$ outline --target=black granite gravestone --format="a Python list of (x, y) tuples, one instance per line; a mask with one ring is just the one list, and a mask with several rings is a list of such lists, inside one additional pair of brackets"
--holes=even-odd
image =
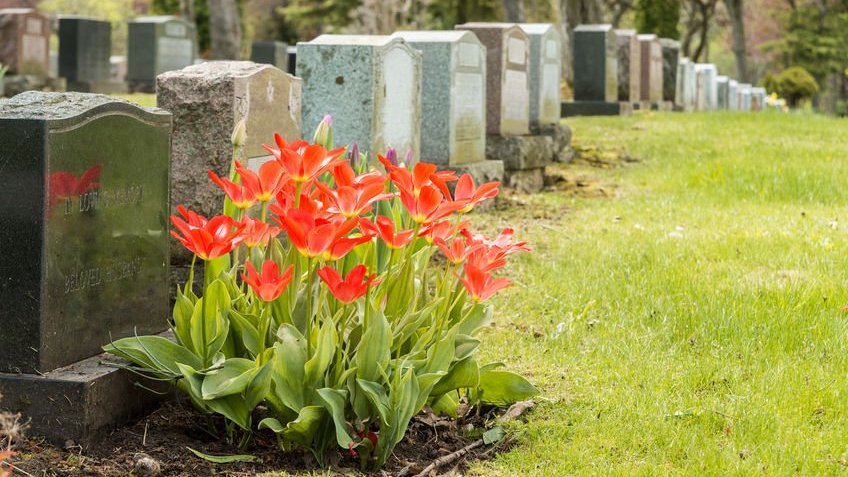
[(663, 64), (663, 101), (675, 101), (678, 69), (678, 65), (680, 57), (680, 42), (672, 39), (660, 38), (660, 43), (662, 48)]
[(296, 71), (297, 57), (297, 46), (287, 46), (288, 66), (287, 64), (288, 69), (286, 71), (293, 75), (297, 75)]
[(68, 91), (89, 92), (98, 90), (97, 85), (108, 82), (110, 78), (111, 32), (111, 25), (108, 21), (79, 17), (59, 17), (59, 58), (58, 71), (60, 76), (66, 78)]
[(288, 47), (285, 43), (277, 41), (258, 41), (252, 43), (250, 60), (256, 63), (273, 65), (283, 71), (290, 72), (289, 67)]
[(618, 52), (616, 35), (612, 26), (607, 24), (599, 25), (581, 25), (574, 29), (573, 42), (574, 101), (562, 103), (562, 116), (593, 115), (617, 115), (622, 113), (622, 105), (618, 101)]
[(134, 91), (154, 92), (155, 88), (155, 79), (160, 73), (181, 69), (192, 64), (197, 56), (196, 30), (195, 25), (172, 16), (139, 17), (128, 24), (128, 69), (127, 76), (130, 89)]
[(0, 204), (0, 294), (0, 392), (4, 397), (0, 407), (22, 412), (32, 420), (32, 434), (63, 442), (64, 438), (84, 442), (112, 421), (142, 407), (145, 396), (133, 390), (129, 379), (116, 369), (99, 365), (101, 346), (120, 337), (164, 331), (169, 309), (168, 267), (169, 159), (171, 115), (159, 109), (145, 109), (115, 98), (93, 94), (27, 92), (0, 103)]

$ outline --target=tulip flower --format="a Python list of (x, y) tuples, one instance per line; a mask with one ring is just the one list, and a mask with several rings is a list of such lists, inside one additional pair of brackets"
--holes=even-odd
[(384, 157), (378, 155), (378, 159), (382, 162), (395, 186), (401, 191), (405, 191), (409, 194), (415, 196), (419, 195), (423, 187), (430, 185), (437, 187), (440, 192), (445, 196), (450, 195), (447, 183), (457, 180), (454, 171), (437, 171), (437, 166), (429, 163), (416, 163), (411, 171), (405, 167), (398, 167), (394, 165)]
[(339, 220), (331, 221), (303, 210), (297, 209), (289, 209), (285, 215), (280, 217), (281, 224), (293, 246), (302, 254), (310, 259), (329, 253), (335, 256), (343, 256), (356, 245), (346, 242), (342, 249), (333, 250), (335, 244), (357, 226), (357, 221), (353, 219), (345, 221)]
[(248, 169), (238, 161), (235, 161), (235, 167), (241, 179), (244, 189), (254, 196), (259, 202), (268, 202), (278, 193), (285, 183), (285, 177), (283, 168), (275, 161), (269, 161), (261, 165), (258, 174)]
[(262, 274), (257, 273), (251, 262), (247, 260), (246, 267), (246, 274), (242, 274), (243, 281), (249, 285), (254, 292), (262, 301), (269, 302), (276, 300), (282, 293), (290, 282), (292, 278), (293, 265), (288, 266), (287, 270), (280, 275), (277, 263), (272, 260), (266, 260), (262, 266)]
[(280, 228), (271, 226), (261, 220), (245, 217), (242, 221), (244, 227), (241, 233), (242, 241), (247, 247), (252, 248), (258, 246), (263, 246), (267, 245), (271, 238), (275, 237), (280, 233)]
[(471, 295), (473, 301), (478, 302), (486, 300), (492, 296), (498, 291), (511, 285), (508, 279), (504, 277), (494, 278), (491, 273), (480, 269), (468, 263), (463, 266), (464, 276), (462, 277), (457, 276), (462, 282), (469, 295)]
[(236, 208), (244, 210), (253, 206), (257, 200), (253, 190), (247, 189), (241, 185), (229, 180), (229, 179), (220, 177), (211, 170), (208, 173), (209, 178), (222, 189)]
[(411, 217), (417, 224), (426, 224), (440, 220), (454, 213), (464, 206), (462, 203), (445, 201), (445, 196), (433, 185), (425, 185), (420, 189), (420, 193), (416, 195), (411, 194), (407, 189), (401, 189), (400, 193), (401, 201)]
[(382, 181), (357, 187), (351, 186), (340, 186), (334, 190), (319, 182), (315, 184), (324, 194), (331, 205), (325, 209), (328, 212), (341, 215), (347, 218), (356, 217), (371, 210), (371, 205), (375, 202), (392, 198), (393, 194), (384, 192), (385, 188), (385, 184)]
[(6, 464), (5, 468), (0, 467), (0, 477), (11, 477), (15, 469), (13, 465), (8, 461), (17, 454), (16, 452), (8, 450), (4, 451), (0, 451), (0, 465)]
[(333, 123), (331, 115), (325, 115), (323, 119), (320, 122), (314, 134), (313, 143), (328, 149), (333, 147), (333, 131), (332, 129)]
[(367, 270), (365, 266), (360, 264), (353, 268), (343, 280), (340, 275), (333, 267), (327, 266), (321, 268), (317, 272), (320, 277), (328, 287), (337, 300), (345, 304), (349, 304), (366, 294), (369, 286), (378, 284), (379, 282), (375, 280), (376, 275), (366, 276)]
[(246, 121), (243, 117), (236, 125), (231, 135), (231, 143), (234, 147), (238, 147), (243, 146), (246, 142), (247, 137), (246, 128)]
[(513, 253), (522, 252), (529, 252), (530, 250), (526, 242), (512, 242), (514, 231), (510, 228), (505, 228), (496, 239), (492, 240), (484, 235), (472, 233), (465, 228), (461, 232), (469, 243), (482, 245), (480, 249), (476, 249), (466, 257), (466, 261), (476, 267), (484, 270), (489, 271), (502, 267), (506, 264), (506, 258)]
[(463, 262), (469, 254), (483, 247), (483, 245), (477, 244), (470, 244), (465, 240), (463, 238), (457, 237), (449, 244), (445, 241), (440, 239), (435, 242), (440, 251), (441, 251), (450, 262), (457, 265)]
[(329, 151), (320, 145), (312, 144), (297, 150), (287, 149), (282, 149), (275, 154), (277, 161), (291, 180), (301, 184), (311, 181), (325, 172), (331, 169), (339, 162), (343, 160), (339, 157), (344, 153), (344, 148), (339, 148)]
[(221, 215), (208, 220), (197, 214), (193, 214), (192, 220), (203, 225), (198, 226), (172, 215), (170, 220), (180, 233), (172, 229), (171, 234), (189, 250), (205, 261), (213, 260), (230, 252), (242, 241), (241, 234), (244, 224), (234, 222), (230, 217)]
[(473, 178), (468, 174), (463, 174), (459, 179), (455, 187), (454, 196), (454, 201), (463, 203), (464, 207), (459, 210), (460, 213), (468, 213), (478, 204), (487, 199), (497, 197), (499, 182), (490, 182), (481, 184), (479, 188), (475, 186)]
[(360, 228), (365, 231), (370, 233), (378, 237), (391, 249), (399, 249), (409, 244), (413, 238), (414, 230), (395, 231), (395, 225), (393, 221), (387, 217), (383, 216), (378, 216), (375, 223), (363, 218), (359, 219)]
[(337, 186), (363, 186), (378, 183), (386, 183), (386, 177), (378, 171), (374, 170), (357, 176), (349, 162), (345, 161), (341, 161), (332, 168), (330, 172), (333, 176), (334, 181)]
[(280, 151), (288, 149), (296, 152), (301, 150), (307, 146), (308, 142), (304, 140), (298, 140), (287, 143), (279, 133), (275, 133), (274, 136), (276, 147), (265, 144), (262, 145), (267, 151), (276, 157), (279, 157)]
[(448, 220), (443, 220), (438, 222), (432, 222), (423, 226), (420, 230), (418, 236), (423, 238), (431, 245), (440, 240), (446, 241), (454, 237), (457, 231), (465, 228), (469, 222), (463, 221), (456, 225)]

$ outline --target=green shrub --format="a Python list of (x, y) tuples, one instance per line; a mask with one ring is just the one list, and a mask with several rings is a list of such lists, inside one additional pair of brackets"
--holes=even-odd
[(805, 68), (799, 66), (795, 66), (786, 69), (779, 74), (774, 76), (768, 76), (764, 82), (764, 86), (770, 93), (774, 92), (786, 99), (790, 106), (794, 108), (798, 105), (801, 100), (810, 98), (819, 92), (819, 86), (815, 79)]

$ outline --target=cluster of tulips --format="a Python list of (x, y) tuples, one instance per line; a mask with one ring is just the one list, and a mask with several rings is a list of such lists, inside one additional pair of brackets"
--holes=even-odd
[[(324, 121), (311, 144), (304, 141), (287, 142), (276, 134), (274, 146), (265, 146), (274, 158), (252, 171), (234, 157), (230, 175), (223, 178), (210, 171), (208, 177), (226, 193), (223, 215), (207, 218), (181, 207), (172, 219), (174, 237), (204, 263), (203, 291), (199, 297), (192, 288), (193, 277), (179, 290), (171, 324), (177, 342), (156, 336), (129, 337), (110, 344), (105, 350), (133, 361), (146, 376), (174, 382), (203, 413), (224, 415), (226, 436), (247, 445), (254, 430), (254, 417), (262, 417), (257, 428), (273, 430), (283, 448), (306, 446), (322, 462), (326, 450), (336, 445), (359, 457), (363, 466), (381, 466), (404, 435), (411, 418), (425, 407), (454, 416), (459, 403), (501, 406), (536, 395), (536, 389), (522, 377), (502, 369), (501, 363), (477, 364), (478, 332), (492, 317), (492, 308), (484, 301), (511, 283), (499, 273), (511, 255), (529, 250), (525, 242), (515, 242), (511, 228), (492, 238), (470, 231), (467, 216), (479, 203), (498, 195), (498, 183), (475, 184), (469, 174), (458, 177), (431, 164), (400, 165), (392, 150), (373, 168), (355, 147), (333, 149), (330, 122)], [(236, 152), (244, 136), (237, 131), (233, 137)]]

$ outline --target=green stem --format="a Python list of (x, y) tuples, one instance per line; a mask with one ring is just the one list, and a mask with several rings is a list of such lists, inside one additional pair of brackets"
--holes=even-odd
[(305, 297), (306, 301), (306, 330), (307, 356), (310, 356), (311, 352), (311, 343), (309, 334), (313, 324), (312, 310), (313, 302), (313, 280), (312, 257), (307, 258), (306, 295)]

